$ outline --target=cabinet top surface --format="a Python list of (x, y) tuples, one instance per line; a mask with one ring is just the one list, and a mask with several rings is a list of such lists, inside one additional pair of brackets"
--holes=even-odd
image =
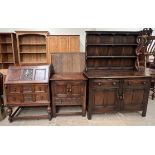
[(54, 34), (52, 35), (47, 35), (47, 37), (58, 36), (79, 36), (81, 35), (76, 35), (72, 34), (68, 35), (69, 34), (62, 34), (56, 35), (58, 34)]
[(126, 34), (127, 35), (128, 34), (137, 35), (142, 31), (86, 31), (86, 34)]
[(10, 84), (27, 83), (47, 83), (49, 82), (50, 72), (50, 65), (45, 65), (41, 66), (11, 66), (9, 67), (7, 76), (5, 82), (5, 84)]
[(75, 80), (73, 81), (80, 80), (87, 80), (87, 78), (82, 74), (84, 73), (60, 73), (58, 74), (53, 74), (50, 79), (51, 81), (58, 80), (66, 80), (64, 81), (71, 80)]
[(131, 71), (123, 70), (125, 71), (113, 70), (107, 70), (109, 71), (105, 70), (90, 70), (84, 73), (85, 74), (87, 78), (93, 78), (91, 79), (100, 78), (105, 78), (103, 79), (110, 78), (132, 78), (147, 77), (151, 77), (150, 72), (146, 70), (144, 71), (146, 72)]

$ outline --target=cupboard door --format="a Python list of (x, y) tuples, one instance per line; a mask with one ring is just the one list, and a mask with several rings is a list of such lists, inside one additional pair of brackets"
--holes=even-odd
[(47, 38), (48, 42), (47, 46), (48, 52), (53, 52), (51, 53), (59, 51), (58, 50), (58, 37), (56, 36), (50, 36), (49, 38), (48, 36), (48, 40)]
[(68, 52), (69, 48), (69, 41), (67, 36), (59, 36), (58, 39), (58, 52)]
[(147, 103), (146, 100), (148, 97), (147, 93), (148, 95), (148, 93), (146, 89), (145, 88), (139, 89), (141, 88), (126, 88), (122, 91), (124, 92), (123, 95), (123, 101), (122, 110), (142, 110), (142, 109), (144, 105), (145, 104)]
[(69, 52), (80, 52), (80, 37), (78, 36), (69, 36)]
[(51, 84), (52, 86), (52, 96), (55, 97), (67, 97), (68, 96), (69, 86), (67, 86), (67, 83), (63, 81), (56, 81)]
[(84, 83), (80, 82), (75, 82), (71, 83), (71, 85), (69, 89), (70, 90), (69, 93), (70, 91), (70, 96), (73, 97), (78, 98), (76, 97), (81, 97), (83, 93), (84, 95), (85, 91), (85, 87)]
[(149, 79), (133, 79), (131, 80), (129, 79), (124, 81), (123, 90), (123, 95), (122, 110), (142, 110), (146, 104), (147, 104), (149, 95), (150, 81)]
[(119, 98), (118, 96), (119, 88), (109, 88), (107, 89), (103, 87), (100, 89), (93, 89), (88, 91), (91, 91), (90, 96), (93, 106), (93, 109), (104, 111), (113, 110), (118, 110), (119, 108)]

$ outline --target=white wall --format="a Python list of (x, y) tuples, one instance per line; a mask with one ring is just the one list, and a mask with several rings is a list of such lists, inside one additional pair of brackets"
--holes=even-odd
[[(23, 30), (24, 31), (49, 31), (49, 33), (55, 35), (53, 34), (63, 35), (67, 34), (72, 35), (80, 35), (80, 51), (83, 52), (85, 51), (85, 31), (96, 31), (94, 30), (99, 31), (138, 31), (143, 29), (141, 28), (44, 28), (40, 29), (36, 28), (31, 29), (29, 28), (0, 28), (0, 32), (11, 32)], [(155, 35), (155, 28), (153, 28), (154, 32), (153, 34)]]

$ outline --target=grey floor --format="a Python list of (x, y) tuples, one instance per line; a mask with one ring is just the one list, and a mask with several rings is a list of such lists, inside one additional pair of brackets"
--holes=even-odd
[[(155, 99), (154, 101), (150, 99), (149, 100), (147, 112), (147, 116), (145, 117), (141, 117), (141, 112), (123, 113), (115, 113), (99, 114), (93, 115), (92, 120), (88, 120), (87, 117), (77, 116), (59, 116), (55, 118), (54, 118), (50, 121), (46, 119), (38, 120), (29, 120), (15, 121), (11, 123), (9, 123), (7, 118), (3, 119), (5, 120), (0, 121), (0, 126), (154, 126), (155, 124)], [(35, 112), (34, 109), (24, 110), (23, 113), (24, 115), (31, 114)], [(45, 109), (39, 108), (37, 111), (37, 113), (41, 114), (45, 112)]]

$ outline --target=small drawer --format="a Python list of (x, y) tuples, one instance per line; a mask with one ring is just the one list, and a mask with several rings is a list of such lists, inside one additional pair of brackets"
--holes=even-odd
[(21, 86), (19, 85), (11, 85), (7, 86), (8, 85), (5, 86), (6, 92), (11, 93), (20, 93), (21, 91)]
[(6, 96), (7, 100), (7, 104), (21, 104), (23, 101), (21, 96), (19, 95), (13, 95), (7, 94)]
[(115, 87), (119, 86), (119, 80), (115, 80), (111, 79), (110, 80), (108, 79), (106, 80), (93, 80), (91, 83), (92, 87), (103, 87), (101, 86), (110, 87)]
[(59, 106), (62, 105), (62, 106), (67, 105), (82, 105), (82, 102), (80, 98), (73, 98), (75, 99), (71, 98), (66, 98), (62, 99), (56, 98), (53, 100), (56, 106), (59, 105)]
[(44, 93), (40, 94), (36, 94), (36, 102), (49, 101), (49, 99), (48, 94)]
[(34, 91), (37, 92), (48, 92), (48, 85), (42, 85), (38, 84), (34, 86)]
[(145, 79), (134, 79), (132, 80), (126, 80), (124, 81), (124, 85), (129, 87), (132, 86), (132, 87), (143, 86), (141, 87), (148, 86), (150, 83), (150, 81)]
[(35, 102), (36, 100), (34, 95), (32, 94), (23, 94), (23, 101), (24, 103)]
[(22, 90), (24, 93), (33, 92), (33, 85), (23, 85)]

